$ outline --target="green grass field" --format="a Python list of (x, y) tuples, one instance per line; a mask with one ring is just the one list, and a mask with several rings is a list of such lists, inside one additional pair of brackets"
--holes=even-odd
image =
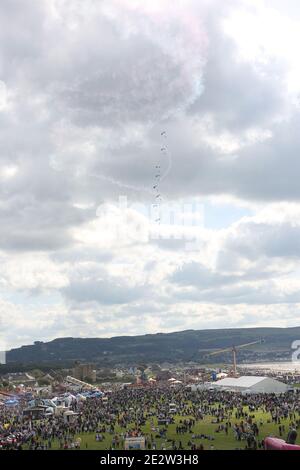
[[(212, 424), (213, 416), (206, 416), (204, 420), (196, 422), (191, 434), (187, 433), (178, 435), (176, 433), (176, 423), (188, 417), (175, 416), (175, 424), (168, 425), (167, 438), (155, 439), (158, 451), (163, 448), (171, 449), (171, 443), (166, 441), (169, 439), (174, 440), (178, 443), (181, 441), (184, 449), (189, 449), (188, 441), (192, 441), (198, 445), (202, 443), (205, 449), (209, 450), (212, 443), (215, 450), (223, 450), (244, 449), (246, 445), (246, 441), (237, 441), (231, 428), (226, 436), (225, 432), (217, 433), (215, 431), (219, 424)], [(81, 450), (106, 450), (111, 448), (112, 440), (113, 436), (108, 433), (105, 434), (105, 439), (101, 442), (96, 442), (95, 437), (95, 432), (91, 433), (76, 434), (76, 438), (81, 437)], [(258, 424), (262, 419), (263, 425), (259, 427), (260, 431), (259, 436), (259, 441), (271, 435), (279, 437), (278, 425), (266, 422), (270, 419), (270, 415), (262, 412), (253, 412), (252, 415), (255, 415), (255, 420)], [(204, 434), (214, 436), (215, 440), (211, 441), (202, 439), (192, 439), (192, 434)], [(150, 422), (141, 428), (146, 436), (152, 433), (155, 437), (156, 432), (151, 432)], [(289, 426), (289, 419), (280, 421), (285, 425), (285, 434), (282, 438), (286, 439)], [(56, 440), (53, 444), (52, 449), (59, 449), (59, 444)], [(121, 433), (125, 430), (117, 426), (115, 429), (116, 433)], [(231, 421), (233, 423), (242, 421), (232, 418)], [(300, 445), (300, 432), (296, 443)], [(154, 417), (154, 425), (157, 426), (157, 421)], [(120, 445), (119, 449), (123, 449)]]

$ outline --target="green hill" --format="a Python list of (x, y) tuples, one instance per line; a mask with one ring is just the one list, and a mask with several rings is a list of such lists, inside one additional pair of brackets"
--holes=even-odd
[(239, 361), (278, 360), (290, 360), (292, 352), (291, 345), (294, 340), (300, 339), (300, 327), (296, 328), (256, 328), (205, 330), (190, 330), (165, 334), (160, 333), (148, 335), (115, 337), (111, 338), (61, 338), (48, 342), (36, 342), (32, 345), (28, 345), (8, 351), (7, 356), (7, 363), (58, 363), (78, 360), (83, 361), (89, 361), (101, 364), (130, 364), (144, 361), (148, 363), (165, 361), (173, 363), (183, 361), (219, 362), (231, 360), (231, 353), (224, 353), (209, 359), (205, 355), (211, 351), (252, 342), (262, 338), (265, 342), (239, 350)]

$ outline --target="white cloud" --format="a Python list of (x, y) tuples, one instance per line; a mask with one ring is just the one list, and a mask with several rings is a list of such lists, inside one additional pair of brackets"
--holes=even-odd
[(0, 79), (0, 112), (1, 112), (7, 109), (9, 105), (8, 102), (9, 104), (8, 98), (9, 100), (9, 95), (6, 84), (2, 81)]

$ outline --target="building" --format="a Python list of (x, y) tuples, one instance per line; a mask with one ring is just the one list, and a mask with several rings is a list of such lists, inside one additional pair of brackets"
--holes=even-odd
[(71, 410), (67, 410), (69, 411), (65, 411), (63, 415), (64, 421), (66, 423), (72, 424), (76, 422), (78, 418), (78, 414)]
[(73, 374), (76, 379), (83, 381), (88, 381), (95, 382), (96, 380), (96, 370), (94, 370), (94, 366), (91, 364), (84, 364), (76, 363), (74, 369)]
[(37, 405), (39, 406), (35, 406), (27, 408), (23, 410), (23, 416), (33, 420), (38, 419), (42, 419), (45, 417), (46, 411), (48, 408), (48, 406), (44, 405)]
[(66, 380), (67, 387), (68, 389), (77, 390), (79, 389), (84, 390), (95, 390), (95, 386), (89, 383), (83, 381), (71, 376), (67, 376), (65, 380)]
[(148, 380), (147, 376), (144, 371), (139, 371), (138, 375), (136, 377), (136, 383), (139, 384), (144, 384), (149, 381)]
[(127, 450), (145, 450), (145, 438), (144, 436), (140, 436), (138, 437), (129, 437), (125, 438), (124, 445), (124, 449)]
[(225, 378), (214, 383), (210, 384), (215, 389), (219, 389), (232, 391), (246, 393), (273, 393), (278, 394), (287, 392), (289, 388), (286, 384), (272, 378), (263, 376), (242, 376), (238, 378)]
[(17, 385), (22, 384), (28, 386), (33, 386), (35, 385), (37, 381), (35, 377), (31, 376), (29, 373), (25, 372), (19, 372), (15, 373), (10, 373), (5, 375), (4, 378), (6, 380), (12, 385)]

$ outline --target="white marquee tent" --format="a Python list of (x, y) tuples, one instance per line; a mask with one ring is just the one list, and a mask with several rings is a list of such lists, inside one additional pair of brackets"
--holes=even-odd
[(248, 393), (285, 393), (289, 387), (285, 384), (279, 381), (269, 377), (261, 376), (242, 376), (238, 378), (225, 378), (216, 382), (213, 384), (214, 388), (218, 388), (226, 390)]

